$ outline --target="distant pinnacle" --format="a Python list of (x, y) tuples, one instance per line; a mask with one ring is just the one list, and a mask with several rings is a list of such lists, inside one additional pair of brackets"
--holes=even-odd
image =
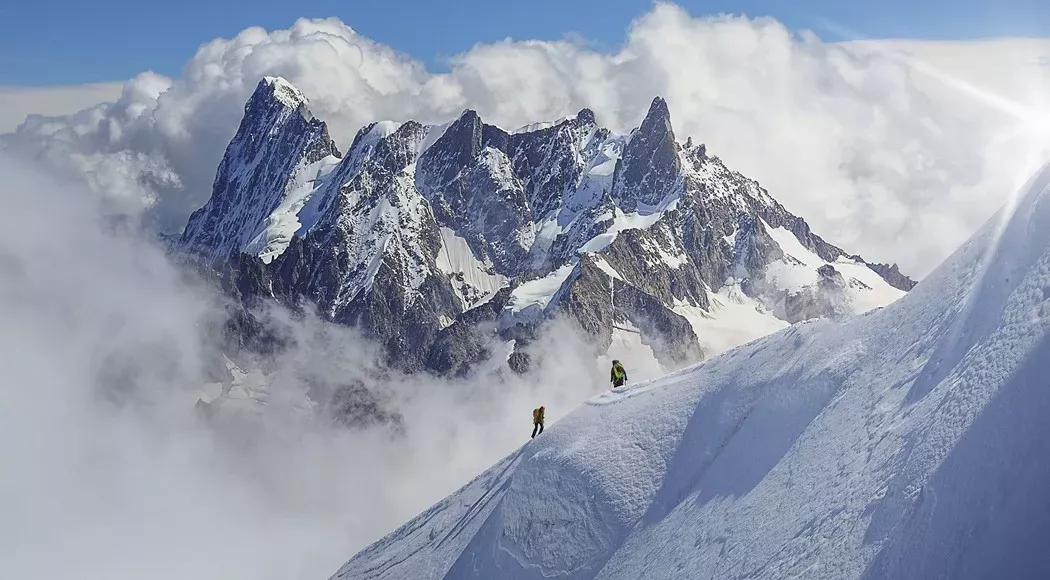
[(578, 122), (582, 124), (596, 124), (595, 116), (592, 110), (588, 108), (583, 108), (578, 112), (576, 117)]
[(650, 107), (646, 116), (646, 120), (653, 119), (670, 119), (670, 113), (666, 101), (657, 95), (652, 101)]
[(671, 123), (669, 110), (665, 101), (657, 95), (653, 100), (645, 118), (639, 128), (640, 131), (647, 134), (669, 134), (673, 136), (673, 131)]
[(468, 123), (477, 123), (480, 121), (480, 117), (476, 111), (472, 109), (464, 109), (458, 118), (456, 122), (459, 123), (463, 122)]

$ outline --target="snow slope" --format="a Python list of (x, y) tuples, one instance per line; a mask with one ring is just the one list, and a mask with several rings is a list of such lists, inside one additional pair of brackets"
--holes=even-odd
[(616, 238), (620, 232), (632, 229), (647, 229), (663, 218), (666, 212), (674, 210), (678, 200), (677, 198), (673, 198), (655, 208), (642, 208), (638, 211), (627, 213), (614, 207), (608, 214), (602, 214), (597, 221), (611, 220), (611, 224), (605, 232), (591, 239), (580, 248), (579, 252), (599, 252), (609, 246)]
[(1050, 388), (1050, 173), (1050, 167), (1038, 175), (1014, 212), (1005, 209), (908, 294), (887, 307), (838, 323), (822, 320), (802, 323), (657, 380), (595, 397), (451, 496), (352, 558), (334, 577), (344, 579), (720, 578), (1026, 578), (1050, 576), (1050, 555), (1042, 545), (1050, 529)]
[(789, 230), (783, 227), (774, 228), (763, 222), (772, 239), (790, 259), (771, 263), (766, 272), (766, 278), (778, 288), (796, 292), (808, 285), (816, 285), (818, 278), (817, 269), (825, 265), (831, 265), (842, 274), (849, 288), (853, 291), (846, 294), (847, 299), (853, 300), (855, 312), (862, 312), (891, 303), (903, 296), (905, 292), (889, 285), (873, 270), (864, 263), (840, 256), (833, 262), (826, 261), (800, 243), (795, 235)]
[(448, 228), (442, 227), (440, 231), (442, 244), (436, 259), (438, 269), (453, 277), (453, 288), (462, 302), (465, 310), (469, 309), (484, 303), (508, 283), (507, 277), (493, 272), (491, 263), (483, 263), (476, 258), (467, 241)]
[(685, 302), (677, 302), (672, 311), (682, 316), (689, 322), (697, 336), (699, 344), (707, 352), (717, 354), (787, 327), (788, 323), (774, 316), (758, 301), (748, 296), (741, 291), (738, 283), (728, 284), (717, 292), (708, 293), (712, 303), (708, 311)]
[(573, 272), (576, 265), (574, 261), (561, 266), (546, 276), (525, 282), (515, 288), (511, 295), (507, 308), (511, 313), (536, 318), (548, 307), (559, 291), (563, 288)]
[(239, 250), (252, 255), (257, 255), (263, 262), (268, 263), (285, 251), (290, 243), (293, 235), (301, 235), (313, 227), (319, 217), (313, 195), (331, 172), (338, 166), (340, 159), (334, 156), (329, 156), (302, 168), (292, 175), (284, 196), (273, 211), (259, 223), (249, 242)]

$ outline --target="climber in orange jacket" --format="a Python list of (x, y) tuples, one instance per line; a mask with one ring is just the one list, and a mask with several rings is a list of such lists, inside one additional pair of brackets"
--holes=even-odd
[(544, 417), (545, 407), (541, 406), (533, 410), (533, 415), (534, 429), (532, 435), (533, 439), (537, 434), (542, 433), (544, 424)]

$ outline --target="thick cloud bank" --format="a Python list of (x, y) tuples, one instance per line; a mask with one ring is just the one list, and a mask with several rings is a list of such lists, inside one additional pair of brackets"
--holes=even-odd
[[(572, 42), (506, 42), (479, 45), (453, 59), (450, 73), (431, 74), (419, 62), (358, 34), (338, 20), (300, 20), (287, 30), (246, 29), (233, 39), (216, 39), (200, 47), (177, 80), (145, 73), (128, 82), (117, 102), (57, 118), (32, 117), (7, 142), (85, 180), (108, 202), (109, 211), (145, 216), (166, 231), (180, 231), (189, 213), (207, 199), (217, 163), (240, 118), (244, 102), (262, 75), (283, 75), (309, 95), (313, 111), (330, 124), (343, 149), (361, 125), (378, 119), (445, 121), (469, 106), (489, 121), (511, 128), (592, 107), (600, 122), (622, 131), (638, 124), (654, 94), (668, 99), (678, 134), (702, 141), (732, 166), (757, 179), (830, 241), (875, 260), (900, 262), (910, 275), (923, 276), (1004, 201), (991, 194), (1006, 180), (1022, 180), (1038, 162), (1047, 142), (1029, 113), (1033, 96), (1050, 90), (1044, 58), (1050, 54), (1050, 42), (995, 43), (980, 60), (951, 59), (951, 46), (918, 63), (927, 51), (922, 43), (902, 45), (906, 53), (891, 52), (893, 44), (830, 44), (809, 33), (793, 33), (775, 20), (724, 16), (694, 18), (675, 5), (660, 3), (632, 24), (622, 47), (613, 53), (596, 52)], [(1000, 95), (1026, 104), (1015, 111), (977, 93), (1018, 87), (1018, 78), (1031, 81), (1028, 93)], [(956, 69), (969, 71), (967, 78), (954, 77)], [(980, 87), (982, 77), (995, 86)]]
[(101, 103), (115, 100), (121, 93), (122, 83), (95, 83), (83, 85), (32, 87), (6, 86), (0, 85), (0, 133), (13, 132), (25, 119), (28, 114), (51, 115), (65, 115)]
[(235, 372), (237, 400), (230, 399), (207, 421), (195, 411), (197, 398), (213, 399), (217, 385), (208, 377), (215, 337), (208, 333), (220, 311), (220, 297), (173, 267), (158, 247), (103, 220), (92, 196), (27, 170), (0, 155), (0, 193), (8, 218), (0, 232), (0, 453), (0, 566), (4, 577), (31, 580), (66, 577), (113, 580), (325, 578), (347, 557), (425, 508), (528, 439), (533, 407), (545, 403), (552, 422), (601, 388), (602, 369), (572, 332), (555, 329), (540, 375), (530, 382), (495, 377), (445, 384), (436, 379), (389, 377), (368, 383), (404, 418), (400, 434), (382, 425), (346, 428), (319, 414), (308, 383), (348, 381), (375, 366), (374, 348), (346, 328), (274, 314), (274, 320), (294, 342), (292, 348), (269, 361), (266, 371)]

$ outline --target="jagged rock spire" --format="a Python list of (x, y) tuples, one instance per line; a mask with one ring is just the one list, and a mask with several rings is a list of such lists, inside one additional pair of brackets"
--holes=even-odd
[(678, 147), (671, 124), (669, 111), (666, 102), (657, 96), (652, 102), (648, 112), (641, 125), (632, 135), (616, 168), (613, 190), (613, 197), (625, 208), (634, 208), (641, 204), (652, 206), (658, 203), (671, 193), (681, 169), (681, 163), (678, 157)]

